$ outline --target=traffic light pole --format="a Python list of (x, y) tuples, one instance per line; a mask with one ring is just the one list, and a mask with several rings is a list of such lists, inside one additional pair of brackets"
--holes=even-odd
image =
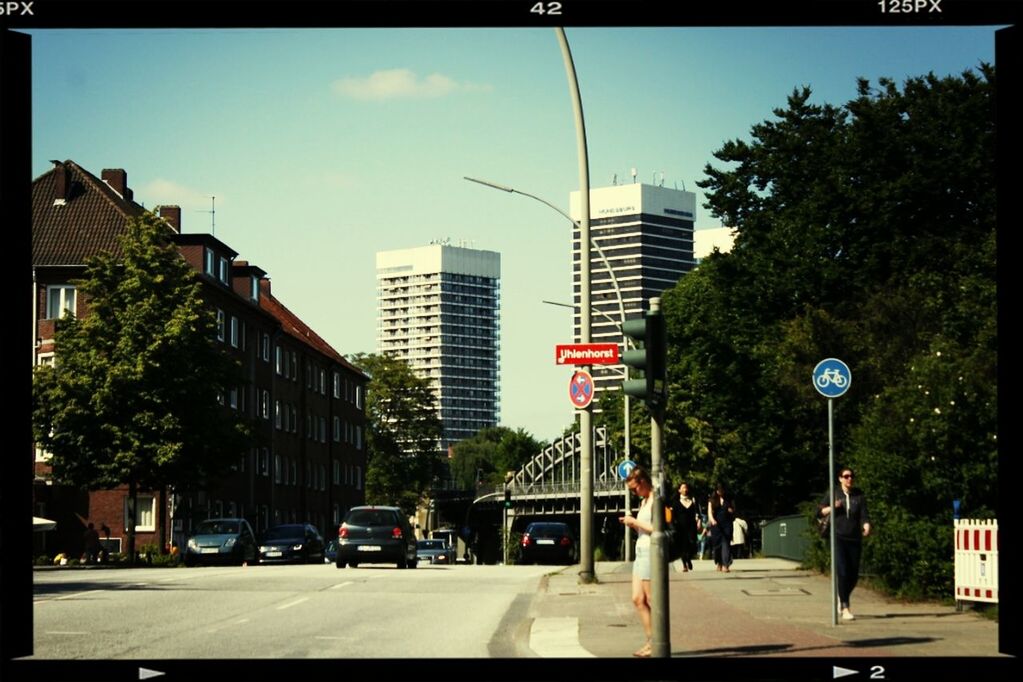
[[(653, 532), (651, 538), (651, 585), (652, 657), (667, 657), (671, 656), (669, 620), (669, 596), (667, 550), (665, 531), (663, 452), (663, 428), (665, 409), (663, 401), (651, 408), (651, 473), (654, 486), (653, 504), (652, 508)], [(660, 298), (656, 297), (650, 300), (650, 314), (660, 316)]]

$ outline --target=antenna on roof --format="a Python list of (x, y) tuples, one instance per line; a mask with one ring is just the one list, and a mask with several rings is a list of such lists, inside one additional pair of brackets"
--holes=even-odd
[(215, 196), (211, 196), (211, 210), (208, 211), (204, 210), (198, 210), (198, 212), (205, 212), (211, 214), (211, 232), (214, 237), (215, 235)]

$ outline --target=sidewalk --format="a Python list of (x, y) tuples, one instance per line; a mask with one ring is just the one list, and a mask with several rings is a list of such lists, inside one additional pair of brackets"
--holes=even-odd
[[(694, 561), (694, 571), (682, 573), (669, 566), (669, 622), (672, 656), (679, 657), (916, 657), (956, 657), (1001, 656), (998, 651), (998, 623), (966, 610), (958, 613), (954, 606), (893, 602), (861, 585), (854, 590), (851, 607), (857, 619), (832, 625), (830, 578), (798, 569), (797, 563), (781, 559), (736, 559), (730, 573), (716, 572), (712, 561)], [(598, 583), (578, 584), (578, 567), (572, 565), (546, 577), (531, 605), (532, 626), (525, 645), (537, 657), (629, 657), (646, 639), (631, 599), (631, 563), (598, 561), (595, 568)]]

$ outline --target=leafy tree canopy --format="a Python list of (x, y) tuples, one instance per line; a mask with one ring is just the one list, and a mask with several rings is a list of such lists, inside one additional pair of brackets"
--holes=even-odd
[(857, 97), (841, 106), (812, 103), (810, 88), (796, 88), (772, 119), (753, 126), (749, 141), (727, 141), (715, 155), (723, 165), (705, 167), (706, 208), (737, 231), (733, 251), (711, 255), (662, 297), (669, 338), (669, 402), (665, 428), (665, 451), (670, 471), (696, 481), (725, 480), (738, 497), (740, 513), (763, 516), (789, 513), (827, 487), (827, 403), (810, 385), (811, 372), (818, 360), (837, 356), (850, 365), (855, 379), (849, 392), (835, 402), (836, 460), (858, 468), (859, 480), (879, 510), (890, 504), (890, 518), (929, 519), (947, 532), (953, 498), (962, 499), (967, 513), (988, 514), (996, 508), (997, 360), (993, 68), (982, 64), (977, 71), (941, 78), (932, 74), (907, 80), (901, 87), (887, 79), (858, 81)]
[(249, 443), (249, 428), (235, 414), (222, 409), (217, 401), (227, 388), (243, 384), (238, 366), (215, 342), (215, 313), (201, 300), (201, 282), (170, 240), (166, 223), (148, 214), (131, 221), (119, 241), (120, 255), (104, 254), (89, 260), (82, 280), (74, 282), (89, 312), (80, 319), (68, 314), (58, 322), (55, 338), (57, 351), (55, 365), (36, 367), (33, 383), (33, 432), (37, 445), (51, 453), (55, 478), (65, 483), (88, 489), (118, 486), (126, 482), (153, 487), (169, 484), (185, 487), (213, 481), (225, 473)]
[(471, 438), (459, 442), (454, 445), (450, 466), (452, 475), (459, 486), (465, 489), (474, 488), (477, 483), (494, 487), (503, 483), (506, 472), (517, 470), (544, 449), (547, 444), (534, 438), (522, 428), (514, 430), (507, 427), (497, 426), (482, 429)]
[(369, 424), (366, 487), (367, 503), (401, 506), (406, 513), (412, 514), (434, 480), (442, 472), (442, 460), (437, 444), (442, 432), (442, 426), (436, 410), (436, 399), (429, 381), (416, 375), (406, 362), (384, 354), (356, 354), (349, 359), (369, 374), (371, 379), (367, 389), (366, 412)]

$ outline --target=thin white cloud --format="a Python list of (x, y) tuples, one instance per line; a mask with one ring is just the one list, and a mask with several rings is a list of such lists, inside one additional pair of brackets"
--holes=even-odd
[(395, 99), (421, 99), (442, 97), (458, 91), (489, 91), (493, 88), (488, 85), (482, 85), (465, 82), (461, 83), (445, 75), (436, 73), (421, 78), (414, 72), (408, 69), (399, 69), (381, 70), (364, 77), (345, 77), (334, 82), (331, 87), (335, 93), (349, 98), (366, 101), (379, 101)]

